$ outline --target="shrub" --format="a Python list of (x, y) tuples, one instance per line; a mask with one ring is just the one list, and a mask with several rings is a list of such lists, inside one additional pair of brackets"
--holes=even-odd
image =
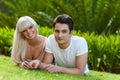
[(120, 35), (111, 35), (105, 36), (107, 35), (102, 36), (100, 35), (96, 35), (93, 33), (91, 34), (87, 33), (83, 33), (82, 36), (85, 37), (86, 41), (87, 40), (89, 48), (89, 55), (88, 59), (89, 63), (91, 69), (95, 70), (106, 71), (113, 72), (112, 69), (115, 68), (119, 68), (120, 70), (120, 63), (119, 65), (120, 59), (120, 54), (119, 56), (120, 52), (120, 46), (119, 48), (120, 44), (120, 40), (119, 42), (120, 38)]
[(12, 44), (12, 41), (14, 29), (2, 28), (0, 28), (0, 54), (9, 55), (10, 55), (10, 48)]

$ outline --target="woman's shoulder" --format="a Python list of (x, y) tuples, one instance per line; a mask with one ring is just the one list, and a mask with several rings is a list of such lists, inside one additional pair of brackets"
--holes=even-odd
[(47, 39), (47, 37), (42, 35), (38, 35), (40, 38)]
[(42, 35), (38, 35), (40, 41), (44, 42), (45, 41), (46, 42), (47, 41), (47, 37), (46, 37)]

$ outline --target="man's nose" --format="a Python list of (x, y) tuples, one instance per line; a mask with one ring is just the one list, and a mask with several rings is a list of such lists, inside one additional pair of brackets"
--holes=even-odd
[(62, 32), (59, 32), (58, 36), (61, 37), (62, 36)]

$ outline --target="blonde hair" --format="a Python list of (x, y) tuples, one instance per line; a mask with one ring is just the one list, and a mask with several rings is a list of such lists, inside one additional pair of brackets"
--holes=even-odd
[(21, 32), (28, 28), (29, 27), (33, 25), (35, 28), (35, 29), (37, 32), (38, 34), (37, 24), (31, 17), (27, 16), (22, 16), (24, 17), (20, 17), (18, 21), (17, 21), (15, 33), (14, 32), (13, 44), (12, 48), (11, 57), (14, 63), (18, 64), (21, 63), (26, 60), (26, 56), (27, 52), (29, 45), (28, 47), (28, 43), (26, 39), (27, 38), (24, 38), (21, 34)]

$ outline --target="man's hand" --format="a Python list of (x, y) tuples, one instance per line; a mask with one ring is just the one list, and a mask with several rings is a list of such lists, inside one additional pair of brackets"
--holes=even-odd
[(45, 71), (46, 70), (50, 72), (60, 72), (62, 69), (63, 68), (55, 65), (49, 64), (49, 65), (45, 67)]

